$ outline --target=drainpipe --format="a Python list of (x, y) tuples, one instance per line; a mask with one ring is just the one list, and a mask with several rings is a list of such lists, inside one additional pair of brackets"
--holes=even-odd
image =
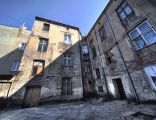
[(82, 58), (81, 54), (82, 56), (81, 50), (81, 46), (82, 36), (79, 30), (78, 34), (79, 32), (79, 42), (78, 40), (79, 44), (78, 42), (79, 46), (78, 44), (79, 50), (80, 61), (81, 71), (81, 77), (82, 81), (83, 93), (83, 100), (85, 97), (85, 84), (83, 74), (82, 67), (83, 69), (82, 64)]
[(108, 97), (110, 98), (109, 94), (109, 90), (107, 84), (107, 80), (106, 75), (104, 69), (103, 63), (101, 55), (102, 55), (100, 51), (99, 42), (98, 44), (97, 34), (95, 30), (94, 30), (97, 43), (99, 53), (101, 64), (102, 62), (102, 71), (104, 78), (104, 80), (107, 92)]
[(124, 64), (125, 68), (130, 80), (133, 90), (134, 96), (135, 94), (136, 102), (139, 103), (140, 101), (136, 91), (134, 84), (132, 80), (132, 78), (128, 70), (128, 68), (126, 64), (123, 56), (120, 48), (118, 44), (118, 42), (112, 27), (108, 17), (106, 13), (104, 13), (104, 14), (109, 26), (112, 33), (115, 41), (118, 49), (121, 56), (121, 58)]

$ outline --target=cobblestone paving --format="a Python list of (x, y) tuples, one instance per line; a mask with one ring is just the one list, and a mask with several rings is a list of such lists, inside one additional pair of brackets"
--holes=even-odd
[[(23, 109), (19, 109), (5, 110), (0, 112), (0, 120), (129, 120), (129, 117), (127, 117), (133, 113), (133, 112), (142, 111), (150, 113), (156, 115), (153, 111), (156, 111), (156, 105), (143, 105), (129, 104), (125, 101), (119, 101), (103, 102), (94, 101), (90, 102), (69, 103), (57, 105), (47, 105), (38, 107)], [(147, 120), (145, 119), (140, 119), (142, 118), (134, 119), (130, 118), (130, 120)]]

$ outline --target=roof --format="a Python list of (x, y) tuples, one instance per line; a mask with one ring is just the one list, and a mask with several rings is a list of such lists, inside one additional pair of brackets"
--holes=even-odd
[(75, 29), (79, 31), (79, 28), (74, 26), (69, 25), (62, 23), (61, 23), (54, 21), (43, 18), (37, 16), (36, 15), (35, 20), (37, 20), (50, 23), (52, 24), (59, 25), (61, 26), (70, 28)]

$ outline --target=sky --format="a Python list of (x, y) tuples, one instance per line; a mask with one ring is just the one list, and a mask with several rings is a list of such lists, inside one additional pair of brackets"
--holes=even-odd
[(31, 30), (34, 20), (35, 16), (37, 16), (51, 20), (59, 22), (77, 27), (79, 27), (83, 35), (87, 35), (89, 31), (98, 18), (101, 13), (107, 4), (108, 4), (109, 0), (0, 0), (0, 24), (17, 27), (19, 27), (24, 23), (25, 23), (28, 29)]

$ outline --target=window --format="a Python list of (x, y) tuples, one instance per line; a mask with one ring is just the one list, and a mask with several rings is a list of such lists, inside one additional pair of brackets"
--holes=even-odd
[(147, 67), (146, 66), (145, 71), (147, 74), (150, 81), (149, 82), (152, 88), (156, 91), (156, 65), (154, 66)]
[(138, 26), (130, 32), (129, 31), (129, 35), (132, 40), (132, 42), (137, 50), (141, 49), (148, 45), (152, 44), (156, 42), (156, 33), (152, 26), (151, 26), (147, 20), (146, 20), (143, 22)]
[(43, 73), (44, 67), (44, 63), (46, 63), (42, 60), (34, 60), (33, 65), (32, 75), (42, 75)]
[(62, 78), (62, 95), (71, 95), (72, 93), (72, 82), (71, 78)]
[(42, 52), (46, 52), (48, 47), (48, 39), (42, 38), (41, 37), (39, 43), (38, 47), (38, 51)]
[(100, 71), (98, 67), (96, 70), (95, 69), (97, 79), (101, 79)]
[(44, 22), (43, 30), (45, 31), (49, 31), (50, 25), (45, 23)]
[(26, 43), (21, 42), (19, 45), (18, 50), (23, 51), (24, 51), (26, 47)]
[(113, 53), (112, 55), (111, 51), (109, 51), (105, 53), (105, 55), (106, 63), (109, 64), (113, 62)]
[(81, 50), (83, 55), (90, 53), (88, 52), (88, 48), (87, 45), (83, 45), (82, 47), (81, 45)]
[(118, 7), (117, 12), (117, 13), (122, 21), (126, 19), (129, 15), (133, 13), (133, 10), (132, 9), (126, 1), (125, 1)]
[(71, 55), (69, 54), (64, 54), (63, 57), (63, 65), (66, 66), (71, 66), (72, 62), (71, 64)]
[(104, 92), (103, 87), (104, 86), (98, 86), (98, 91), (100, 92)]
[(99, 30), (99, 35), (102, 41), (106, 38), (106, 33), (103, 25)]
[(20, 61), (18, 60), (14, 60), (16, 61), (13, 61), (11, 69), (11, 71), (18, 71), (19, 69)]
[(93, 58), (97, 56), (96, 50), (94, 46), (92, 49), (92, 54)]
[(71, 44), (71, 35), (69, 34), (65, 34), (64, 37), (64, 43), (67, 44)]

